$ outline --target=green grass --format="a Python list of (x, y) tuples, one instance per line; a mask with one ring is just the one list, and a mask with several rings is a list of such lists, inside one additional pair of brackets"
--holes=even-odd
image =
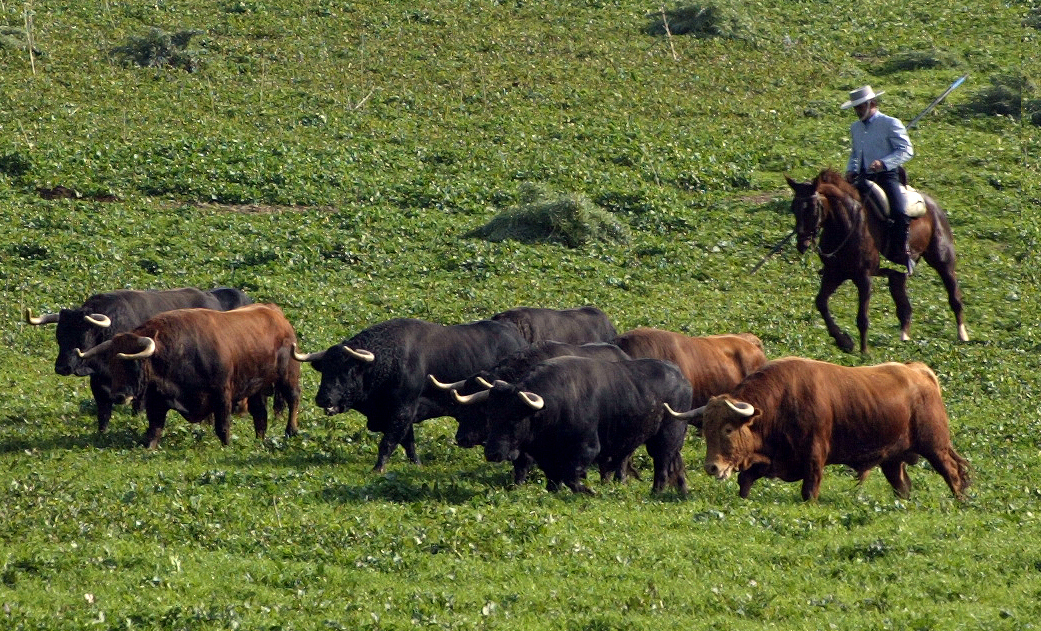
[[(875, 2), (871, 11), (849, 3), (766, 2), (716, 5), (741, 37), (649, 34), (663, 7), (624, 1), (545, 2), (160, 2), (141, 5), (40, 0), (31, 4), (35, 54), (30, 65), (23, 5), (0, 5), (0, 114), (0, 358), (0, 627), (15, 629), (664, 629), (1036, 629), (1041, 599), (1041, 406), (1038, 351), (1040, 133), (1032, 119), (974, 112), (1010, 74), (1022, 77), (1023, 102), (1038, 99), (1037, 3)], [(819, 502), (803, 504), (796, 484), (761, 480), (748, 500), (701, 472), (704, 444), (692, 435), (685, 450), (691, 495), (650, 496), (650, 462), (637, 454), (644, 480), (598, 488), (597, 497), (545, 493), (541, 473), (523, 488), (509, 489), (510, 470), (453, 445), (454, 422), (438, 418), (418, 426), (421, 469), (396, 452), (385, 476), (371, 474), (378, 441), (355, 412), (326, 418), (313, 404), (318, 373), (305, 369), (300, 436), (255, 442), (248, 419), (235, 419), (230, 447), (172, 413), (159, 451), (138, 448), (145, 421), (118, 407), (109, 434), (97, 437), (87, 383), (53, 374), (54, 331), (21, 323), (21, 308), (42, 312), (75, 305), (97, 290), (231, 284), (283, 307), (307, 351), (324, 348), (371, 324), (397, 315), (460, 323), (520, 305), (602, 307), (620, 330), (651, 325), (696, 335), (740, 331), (759, 334), (770, 356), (799, 355), (850, 365), (917, 359), (934, 367), (942, 382), (956, 447), (973, 465), (969, 500), (958, 504), (929, 465), (911, 467), (911, 500), (898, 501), (877, 471), (861, 487), (840, 467), (826, 471)], [(750, 270), (792, 227), (785, 173), (802, 180), (845, 161), (849, 113), (837, 109), (849, 90), (866, 82), (885, 91), (882, 110), (909, 120), (965, 72), (970, 79), (910, 132), (918, 154), (908, 166), (912, 180), (947, 208), (954, 229), (971, 343), (960, 344), (938, 277), (927, 268), (912, 277), (913, 341), (900, 344), (894, 308), (883, 283), (876, 283), (867, 357), (835, 349), (813, 307), (819, 262), (787, 247), (754, 274)], [(579, 244), (492, 242), (465, 235), (525, 203), (529, 184), (593, 205), (628, 229), (627, 241), (588, 240)], [(112, 52), (157, 29), (167, 33), (199, 31), (186, 46), (197, 69), (127, 66)], [(841, 325), (854, 329), (855, 291), (844, 286), (831, 301)], [(37, 191), (60, 186), (78, 191), (80, 199), (44, 200)]]

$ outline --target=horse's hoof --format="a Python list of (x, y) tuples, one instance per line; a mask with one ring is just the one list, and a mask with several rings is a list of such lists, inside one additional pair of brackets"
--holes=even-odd
[(848, 335), (838, 338), (836, 338), (836, 342), (839, 348), (845, 352), (850, 353), (854, 351), (855, 347), (854, 341)]

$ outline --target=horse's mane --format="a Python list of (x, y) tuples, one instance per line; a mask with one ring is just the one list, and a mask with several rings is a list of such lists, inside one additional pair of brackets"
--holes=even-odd
[(815, 180), (818, 185), (823, 184), (830, 184), (836, 187), (842, 192), (859, 202), (861, 201), (859, 191), (851, 184), (839, 173), (830, 167), (822, 170)]

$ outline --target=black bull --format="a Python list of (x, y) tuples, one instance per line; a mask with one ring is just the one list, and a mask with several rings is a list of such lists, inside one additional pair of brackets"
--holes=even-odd
[[(130, 331), (159, 313), (182, 308), (205, 308), (224, 311), (252, 303), (251, 299), (239, 289), (220, 287), (207, 291), (191, 288), (182, 288), (170, 290), (120, 290), (91, 295), (81, 306), (35, 317), (27, 308), (24, 315), (27, 323), (34, 325), (57, 324), (55, 335), (59, 349), (53, 368), (58, 375), (89, 376), (90, 389), (96, 404), (98, 431), (103, 432), (107, 430), (115, 403), (111, 394), (111, 378), (106, 362), (98, 357), (82, 359), (77, 351), (84, 352), (114, 337), (119, 333)], [(135, 398), (135, 407), (141, 402)]]
[(294, 353), (296, 360), (310, 363), (322, 375), (315, 403), (331, 415), (354, 409), (366, 416), (368, 430), (383, 433), (374, 470), (383, 471), (391, 454), (400, 443), (411, 461), (418, 464), (413, 427), (414, 423), (444, 415), (444, 408), (428, 389), (436, 390), (427, 380), (427, 374), (441, 375), (448, 381), (460, 380), (496, 364), (499, 360), (529, 345), (514, 326), (487, 320), (466, 324), (446, 325), (410, 318), (397, 318), (373, 325), (341, 343), (322, 351), (308, 354)]
[(460, 398), (462, 402), (480, 405), (488, 417), (489, 434), (485, 444), (485, 457), (492, 462), (518, 458), (522, 451), (530, 454), (546, 475), (548, 490), (557, 490), (562, 484), (577, 492), (592, 492), (582, 481), (590, 464), (598, 463), (602, 475), (617, 470), (641, 444), (645, 446), (654, 463), (653, 491), (658, 492), (673, 483), (681, 494), (687, 493), (682, 451), (688, 423), (669, 414), (666, 407), (689, 409), (692, 397), (692, 386), (674, 364), (654, 359), (645, 359), (611, 362), (579, 357), (559, 357), (540, 363), (518, 384), (495, 382), (490, 390)]

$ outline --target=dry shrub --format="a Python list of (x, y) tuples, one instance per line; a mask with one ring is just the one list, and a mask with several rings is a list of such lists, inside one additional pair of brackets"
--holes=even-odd
[(659, 36), (669, 33), (673, 35), (690, 35), (701, 38), (717, 37), (729, 39), (753, 40), (750, 18), (735, 6), (730, 4), (709, 4), (707, 5), (694, 5), (665, 10), (663, 19), (661, 12), (648, 14), (652, 21), (646, 28), (648, 34)]
[(481, 238), (491, 241), (514, 240), (529, 243), (547, 242), (560, 243), (572, 248), (596, 241), (624, 241), (628, 239), (628, 229), (612, 215), (597, 206), (580, 194), (552, 197), (544, 188), (528, 183), (521, 186), (519, 204), (502, 212), (486, 224), (469, 232), (466, 236)]
[(881, 70), (885, 73), (941, 68), (956, 68), (962, 66), (962, 61), (956, 54), (946, 50), (938, 49), (917, 51), (907, 51), (896, 54), (883, 64)]
[(197, 53), (187, 50), (188, 43), (196, 35), (204, 32), (199, 30), (183, 30), (172, 34), (157, 28), (153, 28), (143, 35), (130, 37), (125, 44), (114, 49), (112, 53), (125, 64), (147, 67), (169, 67), (178, 68), (191, 72), (198, 70), (201, 62)]

